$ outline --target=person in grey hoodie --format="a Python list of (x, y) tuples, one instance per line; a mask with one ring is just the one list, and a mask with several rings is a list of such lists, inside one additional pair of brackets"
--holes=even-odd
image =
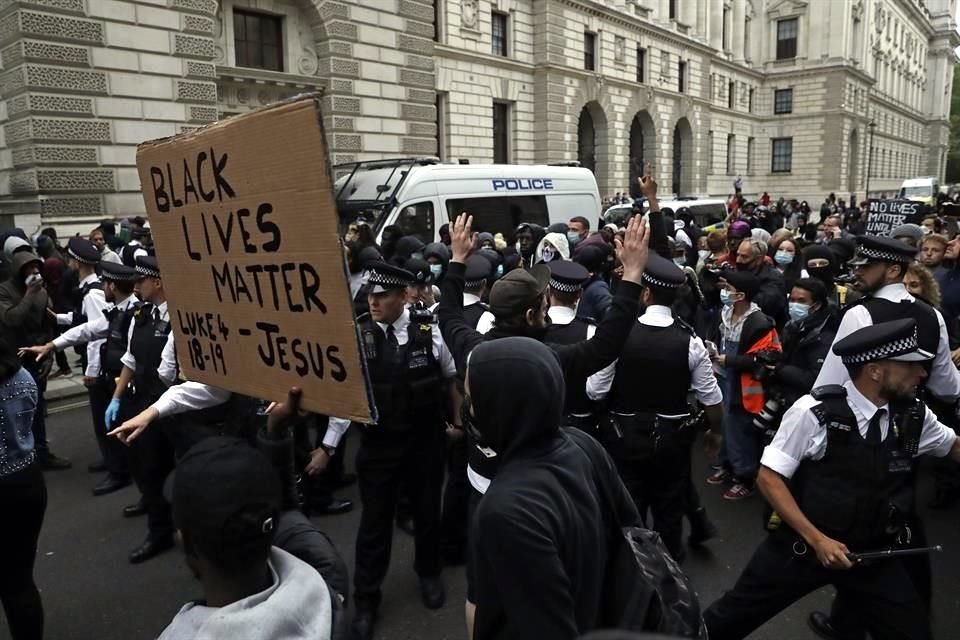
[(273, 545), (274, 531), (280, 515), (280, 482), (272, 465), (265, 456), (241, 439), (216, 436), (200, 440), (182, 457), (168, 486), (176, 524), (188, 565), (203, 587), (204, 599), (184, 605), (160, 636), (160, 640), (219, 640), (225, 638), (307, 640), (330, 640), (333, 627), (333, 599), (323, 577), (307, 563)]

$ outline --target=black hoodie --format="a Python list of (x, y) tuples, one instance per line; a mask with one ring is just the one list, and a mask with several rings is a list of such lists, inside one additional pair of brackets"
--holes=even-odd
[[(605, 562), (613, 533), (606, 503), (593, 478), (607, 476), (618, 495), (613, 498), (622, 523), (635, 523), (640, 519), (607, 454), (593, 439), (560, 429), (565, 384), (556, 352), (531, 338), (511, 337), (487, 342), (474, 350), (468, 368), (468, 385), (475, 421), (485, 444), (496, 452), (502, 466), (474, 513), (469, 540), (475, 574), (476, 615), (474, 640), (548, 638), (552, 640), (571, 640), (596, 627), (604, 578)], [(605, 461), (604, 469), (595, 469), (590, 458)]]

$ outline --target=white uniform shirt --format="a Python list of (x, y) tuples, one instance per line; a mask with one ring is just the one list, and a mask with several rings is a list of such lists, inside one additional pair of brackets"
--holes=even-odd
[[(440, 366), (442, 376), (446, 379), (453, 378), (456, 374), (456, 367), (451, 353), (443, 340), (439, 327), (434, 324), (432, 332), (433, 354)], [(351, 420), (330, 416), (326, 433), (323, 439), (323, 446), (336, 447), (343, 435), (349, 427)], [(408, 343), (408, 329), (410, 322), (409, 309), (404, 309), (402, 315), (393, 323), (394, 331), (399, 346), (402, 347)], [(377, 325), (386, 336), (387, 324), (376, 322)]]
[[(493, 314), (489, 310), (485, 310), (481, 315), (476, 328), (477, 331), (482, 334), (486, 334), (493, 326), (495, 318)], [(463, 293), (463, 304), (464, 308), (473, 304), (479, 303), (482, 300), (474, 294), (470, 293)]]
[[(88, 320), (103, 319), (103, 313), (108, 307), (103, 290), (96, 288), (90, 288), (84, 296), (81, 305), (83, 314)], [(96, 377), (100, 371), (99, 354), (102, 339), (91, 339), (93, 340), (78, 341), (71, 344), (79, 344), (86, 342), (87, 367), (84, 373), (85, 377)], [(73, 311), (63, 314), (57, 314), (57, 324), (62, 325), (69, 325), (73, 323)], [(99, 283), (100, 279), (94, 272), (79, 282), (80, 289), (89, 284)]]
[[(700, 403), (709, 407), (722, 403), (722, 394), (713, 371), (709, 353), (700, 337), (690, 336), (688, 359), (688, 366), (691, 373), (691, 387)], [(589, 377), (587, 381), (586, 392), (588, 397), (595, 401), (604, 399), (609, 394), (615, 375), (618, 361), (614, 361), (611, 365)], [(670, 308), (662, 305), (650, 305), (639, 319), (640, 324), (656, 327), (668, 327), (675, 321)]]
[[(168, 336), (162, 352), (161, 361), (158, 367), (158, 374), (162, 381), (169, 384), (176, 378), (177, 370), (174, 337), (172, 329)], [(121, 360), (124, 366), (135, 371), (137, 363), (136, 359), (130, 350), (130, 340), (134, 332), (135, 321), (130, 324), (127, 340), (127, 350)], [(168, 303), (164, 302), (155, 306), (159, 311), (161, 320), (169, 322)]]
[(210, 408), (227, 402), (231, 395), (230, 391), (217, 387), (191, 381), (187, 381), (169, 388), (163, 394), (151, 407), (156, 409), (160, 418), (175, 415), (189, 411)]
[[(935, 311), (940, 331), (939, 343), (930, 374), (925, 384), (926, 388), (939, 398), (949, 401), (960, 398), (960, 374), (951, 359), (946, 326), (943, 318), (939, 311)], [(833, 353), (831, 346), (813, 388), (828, 385), (838, 385), (851, 381), (848, 372), (838, 356)], [(873, 324), (872, 318), (866, 307), (858, 305), (847, 310), (843, 316), (835, 338), (834, 344), (859, 329)], [(902, 283), (885, 285), (873, 295), (874, 297), (896, 302), (907, 300), (912, 302), (916, 299), (909, 294)]]
[[(791, 478), (803, 460), (819, 460), (825, 455), (827, 444), (827, 430), (810, 410), (818, 401), (808, 394), (802, 397), (787, 410), (771, 443), (764, 450), (760, 464), (787, 478)], [(931, 410), (927, 407), (917, 456), (927, 453), (940, 457), (948, 455), (957, 436), (952, 430), (939, 422)], [(851, 381), (842, 384), (847, 392), (847, 401), (855, 416), (860, 434), (865, 438), (873, 415), (880, 409), (886, 409), (886, 416), (881, 421), (881, 439), (885, 440), (889, 432), (890, 406), (877, 407), (858, 390)]]

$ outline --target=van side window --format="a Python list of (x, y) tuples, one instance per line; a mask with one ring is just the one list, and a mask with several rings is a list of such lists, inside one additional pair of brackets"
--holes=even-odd
[(434, 209), (431, 200), (405, 206), (401, 209), (395, 222), (400, 228), (404, 235), (417, 235), (423, 242), (428, 243), (434, 241)]
[(520, 223), (532, 223), (545, 227), (549, 225), (549, 219), (545, 196), (540, 195), (513, 196), (480, 198), (469, 198), (446, 201), (448, 217), (452, 223), (462, 211), (470, 214), (474, 217), (473, 230), (478, 232), (503, 233), (508, 239)]

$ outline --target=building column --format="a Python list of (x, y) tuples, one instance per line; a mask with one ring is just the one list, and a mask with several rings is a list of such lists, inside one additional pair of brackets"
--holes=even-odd
[(745, 9), (745, 0), (734, 0), (732, 10), (732, 31), (731, 48), (733, 55), (735, 61), (740, 62), (744, 61), (744, 31)]
[(711, 48), (722, 51), (723, 10), (723, 0), (709, 0), (709, 7), (707, 10), (707, 25), (708, 37)]

